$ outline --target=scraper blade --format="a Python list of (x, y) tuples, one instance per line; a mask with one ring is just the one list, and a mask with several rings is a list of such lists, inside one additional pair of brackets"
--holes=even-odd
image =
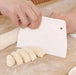
[(18, 35), (17, 46), (17, 47), (21, 47), (19, 48), (24, 47), (32, 46), (35, 47), (33, 46), (38, 47), (43, 49), (47, 52), (46, 53), (53, 55), (62, 57), (66, 57), (67, 47), (67, 38), (66, 25), (65, 21), (57, 19), (50, 18), (46, 17), (42, 17), (42, 21), (40, 26), (39, 29), (35, 29), (33, 30), (29, 28), (21, 29), (20, 30)]

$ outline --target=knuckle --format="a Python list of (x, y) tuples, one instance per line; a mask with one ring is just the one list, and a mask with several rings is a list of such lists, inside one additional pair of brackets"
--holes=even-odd
[(33, 22), (30, 26), (31, 29), (37, 29), (39, 27), (34, 23)]
[(29, 25), (29, 22), (26, 22), (26, 25)]
[(26, 26), (30, 23), (27, 22), (25, 22), (24, 25)]
[(36, 26), (36, 29), (38, 29), (40, 25), (38, 23)]
[(38, 29), (40, 27), (38, 26), (34, 29)]
[(26, 23), (21, 24), (25, 27), (27, 26)]
[(23, 25), (23, 26), (27, 27), (25, 26), (28, 26), (29, 23), (28, 22), (24, 22)]
[(24, 29), (26, 26), (23, 24), (20, 26)]
[(32, 29), (36, 28), (35, 27), (34, 23), (31, 23), (30, 28)]
[(38, 19), (36, 18), (32, 18), (32, 22), (36, 22)]
[(32, 26), (30, 26), (31, 29), (36, 29)]
[(39, 27), (40, 26), (36, 26), (35, 29), (38, 29)]

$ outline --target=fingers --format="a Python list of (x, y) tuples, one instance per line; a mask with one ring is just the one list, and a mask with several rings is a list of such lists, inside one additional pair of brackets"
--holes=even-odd
[(23, 28), (27, 27), (29, 23), (28, 20), (27, 16), (26, 15), (24, 11), (23, 13), (23, 9), (22, 11), (21, 7), (17, 7), (16, 12), (17, 13), (19, 18), (21, 22), (20, 26)]
[[(31, 22), (29, 26), (29, 27), (33, 29), (37, 28), (38, 23), (38, 19), (37, 16), (30, 7), (26, 7), (28, 8), (25, 7), (27, 6), (23, 7), (27, 9), (25, 10), (24, 11), (29, 18)], [(27, 10), (27, 11), (26, 12), (26, 10)]]
[(19, 22), (16, 14), (14, 13), (9, 13), (9, 16), (12, 22), (15, 26), (18, 26), (19, 24)]
[(31, 7), (33, 11), (34, 11), (38, 18), (38, 28), (40, 24), (42, 19), (42, 15), (38, 7), (36, 7), (32, 2), (32, 6)]
[(41, 23), (42, 17), (40, 10), (39, 12), (38, 9), (36, 7), (32, 7), (33, 10), (37, 16), (38, 20), (37, 19), (38, 22), (37, 27), (39, 27)]
[[(33, 3), (29, 3), (28, 8), (26, 4), (23, 4), (23, 6), (25, 10), (24, 10), (23, 10), (27, 16), (28, 16), (30, 20), (30, 25), (28, 26), (32, 29), (38, 28), (41, 22), (42, 16), (38, 8), (36, 8), (36, 7)], [(26, 8), (27, 9), (25, 9), (25, 8)]]
[(22, 27), (23, 28), (27, 27), (27, 26), (31, 28), (32, 29), (39, 28), (42, 18), (42, 15), (38, 8), (30, 1), (26, 1), (26, 2), (21, 4), (17, 6), (17, 4), (15, 8), (11, 8), (15, 10), (12, 10), (16, 13), (12, 13), (10, 12), (9, 16), (14, 24), (14, 25), (18, 26), (18, 25)]
[(29, 15), (30, 13), (28, 14), (30, 19), (31, 21), (30, 25), (28, 26), (32, 29), (35, 29), (39, 27), (39, 21), (38, 17), (32, 9), (29, 10), (31, 10), (31, 15)]

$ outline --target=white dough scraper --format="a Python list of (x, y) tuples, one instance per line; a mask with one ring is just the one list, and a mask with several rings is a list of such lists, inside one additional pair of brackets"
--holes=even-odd
[(21, 29), (23, 28), (20, 29), (17, 42), (17, 47), (22, 48), (22, 47), (26, 47), (30, 46), (37, 47), (41, 48), (45, 50), (47, 54), (49, 54), (62, 57), (66, 57), (67, 49), (67, 35), (66, 28), (66, 24), (64, 20), (55, 19), (47, 17), (42, 17), (42, 21), (40, 26), (39, 29), (35, 29), (33, 30), (29, 28)]

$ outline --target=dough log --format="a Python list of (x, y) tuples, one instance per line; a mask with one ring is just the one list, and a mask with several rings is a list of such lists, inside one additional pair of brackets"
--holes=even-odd
[(0, 35), (0, 50), (1, 50), (13, 44), (17, 41), (17, 37), (19, 29), (20, 28), (15, 28), (15, 29), (11, 31)]

